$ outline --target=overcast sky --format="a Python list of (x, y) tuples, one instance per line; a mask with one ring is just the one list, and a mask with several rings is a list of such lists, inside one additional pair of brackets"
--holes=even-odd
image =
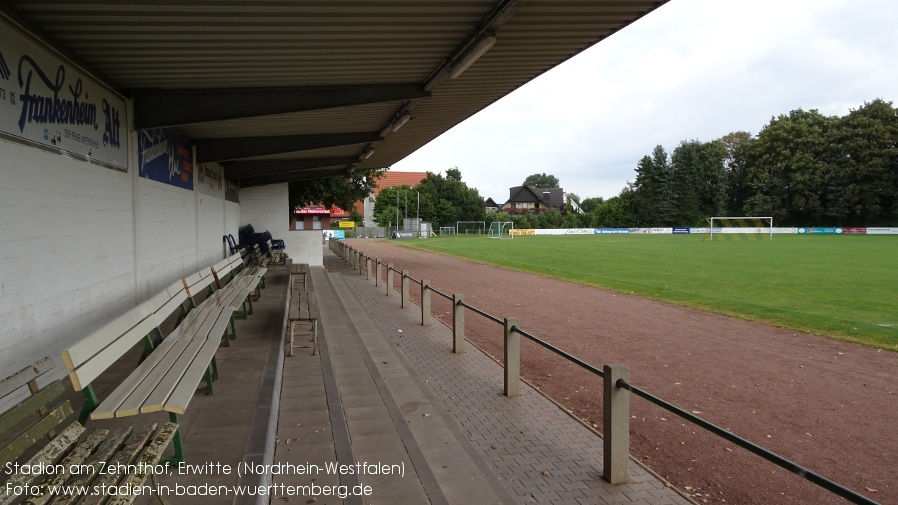
[(450, 130), (392, 167), (396, 171), (442, 171), (457, 166), (468, 185), (501, 204), (508, 198), (508, 187), (520, 185), (529, 174), (546, 172), (559, 178), (563, 188), (582, 197), (614, 197), (635, 175), (636, 162), (659, 144), (670, 152), (683, 140), (709, 141), (740, 129), (756, 135), (773, 117), (797, 109), (816, 109), (827, 115), (843, 115), (878, 97), (898, 103), (898, 0), (672, 0), (659, 9), (538, 78)]

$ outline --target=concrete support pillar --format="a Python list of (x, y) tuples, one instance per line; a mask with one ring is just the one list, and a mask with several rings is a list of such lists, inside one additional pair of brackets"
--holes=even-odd
[(365, 270), (366, 280), (370, 280), (371, 268), (371, 258), (367, 256), (366, 255)]
[(403, 270), (401, 273), (401, 308), (406, 308), (410, 305), (409, 281), (409, 277), (408, 270)]
[(504, 323), (504, 392), (505, 396), (512, 397), (519, 396), (520, 392), (519, 381), (520, 383), (520, 352), (521, 348), (520, 339), (520, 335), (511, 328), (519, 326), (519, 318), (505, 318)]
[(457, 354), (463, 353), (465, 352), (464, 325), (464, 316), (463, 295), (459, 294), (453, 294), (453, 352)]
[(387, 263), (387, 269), (386, 276), (387, 274), (386, 291), (386, 296), (391, 296), (393, 289), (393, 277), (394, 279), (393, 263)]
[(375, 284), (375, 286), (379, 286), (381, 281), (382, 269), (382, 264), (380, 260), (376, 258)]
[(617, 386), (617, 381), (621, 379), (629, 382), (629, 372), (626, 365), (606, 365), (602, 368), (604, 373), (603, 384), (603, 421), (604, 425), (603, 440), (604, 445), (603, 478), (611, 484), (623, 484), (628, 482), (629, 442), (629, 423), (630, 419), (629, 402), (629, 391)]
[(422, 280), (421, 287), (421, 310), (422, 326), (430, 326), (431, 322), (431, 301), (430, 280)]

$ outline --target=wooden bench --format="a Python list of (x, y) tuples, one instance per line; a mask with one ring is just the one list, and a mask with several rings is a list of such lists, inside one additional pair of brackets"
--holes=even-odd
[(290, 265), (291, 287), (299, 285), (303, 289), (308, 289), (308, 285), (309, 265), (306, 263), (299, 263)]
[[(176, 311), (186, 312), (184, 305), (188, 298), (183, 282), (179, 280), (145, 302), (135, 307), (85, 338), (63, 352), (63, 359), (70, 372), (70, 378), (76, 391), (82, 391), (85, 397), (85, 402), (78, 420), (82, 425), (99, 404), (92, 382), (141, 340), (145, 341), (145, 349), (152, 349), (163, 341), (164, 336), (161, 327), (165, 320)], [(151, 332), (156, 338), (150, 337)]]
[(252, 313), (253, 295), (258, 299), (261, 295), (260, 289), (263, 285), (267, 268), (256, 266), (244, 250), (212, 266), (212, 270), (216, 285), (220, 290), (229, 282), (225, 279), (231, 278), (231, 282), (238, 279), (237, 286), (246, 288), (246, 295), (242, 304), (242, 312), (236, 316), (244, 319)]
[[(75, 503), (80, 497), (73, 493), (52, 496), (51, 490), (60, 486), (87, 486), (91, 489), (102, 486), (128, 486), (132, 489), (143, 485), (152, 474), (140, 468), (154, 468), (162, 459), (163, 453), (177, 435), (178, 427), (176, 423), (166, 423), (157, 431), (158, 424), (121, 428), (111, 433), (105, 429), (94, 430), (88, 435), (82, 425), (69, 419), (73, 411), (70, 400), (60, 401), (60, 397), (66, 392), (62, 381), (56, 380), (41, 388), (38, 384), (54, 369), (53, 361), (48, 358), (24, 369), (0, 382), (0, 404), (7, 405), (8, 400), (25, 394), (27, 398), (0, 414), (0, 431), (5, 445), (0, 450), (0, 467), (8, 478), (0, 487), (0, 505), (10, 504), (21, 496), (27, 496), (30, 503), (47, 503), (52, 498), (54, 503)], [(109, 499), (106, 504), (131, 504), (139, 494), (119, 494)], [(80, 503), (101, 503), (107, 496), (85, 495)], [(103, 472), (99, 469), (111, 467), (117, 469), (134, 465), (135, 472)], [(23, 471), (23, 467), (30, 469), (36, 465), (63, 470), (37, 472)], [(79, 472), (70, 472), (75, 467)]]
[[(176, 423), (179, 415), (184, 413), (199, 384), (205, 379), (207, 394), (212, 394), (212, 382), (217, 373), (214, 355), (223, 338), (227, 342), (227, 328), (231, 327), (231, 339), (237, 338), (233, 319), (234, 313), (249, 295), (252, 275), (236, 275), (231, 272), (242, 264), (240, 255), (236, 254), (211, 268), (207, 268), (173, 284), (148, 301), (129, 311), (68, 349), (62, 354), (75, 390), (84, 392), (85, 403), (79, 419), (83, 425), (88, 415), (93, 419), (106, 419), (160, 411), (167, 411), (171, 422)], [(138, 341), (151, 331), (158, 335), (153, 351), (100, 403), (91, 383), (131, 348)], [(174, 310), (183, 310), (180, 322), (170, 334), (163, 338), (160, 326)], [(184, 461), (180, 436), (175, 438), (176, 461)], [(205, 290), (208, 295), (202, 303), (196, 304), (196, 295)], [(226, 283), (222, 277), (230, 273), (231, 281)], [(190, 309), (183, 309), (186, 301)]]
[(317, 334), (319, 314), (317, 300), (313, 291), (309, 291), (291, 281), (291, 289), (290, 308), (288, 312), (288, 321), (290, 322), (289, 339), (287, 346), (287, 356), (294, 356), (294, 348), (308, 348), (308, 345), (295, 345), (295, 338), (298, 330), (300, 336), (311, 337), (313, 350), (312, 355), (317, 355), (318, 349), (318, 343)]

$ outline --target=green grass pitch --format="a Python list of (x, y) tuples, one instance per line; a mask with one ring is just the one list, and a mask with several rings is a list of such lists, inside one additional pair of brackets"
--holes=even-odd
[(892, 350), (898, 350), (898, 236), (848, 236), (775, 235), (773, 239), (740, 236), (721, 241), (710, 241), (703, 235), (590, 235), (586, 236), (519, 236), (510, 241), (484, 238), (438, 238), (404, 243), (412, 246), (505, 267), (757, 321)]

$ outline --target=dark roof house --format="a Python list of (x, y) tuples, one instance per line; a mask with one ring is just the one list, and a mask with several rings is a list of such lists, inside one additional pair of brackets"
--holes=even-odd
[(564, 193), (562, 188), (532, 188), (528, 186), (520, 186), (510, 188), (510, 194), (509, 198), (502, 207), (502, 211), (513, 213), (536, 212), (541, 212), (553, 208), (564, 210)]

